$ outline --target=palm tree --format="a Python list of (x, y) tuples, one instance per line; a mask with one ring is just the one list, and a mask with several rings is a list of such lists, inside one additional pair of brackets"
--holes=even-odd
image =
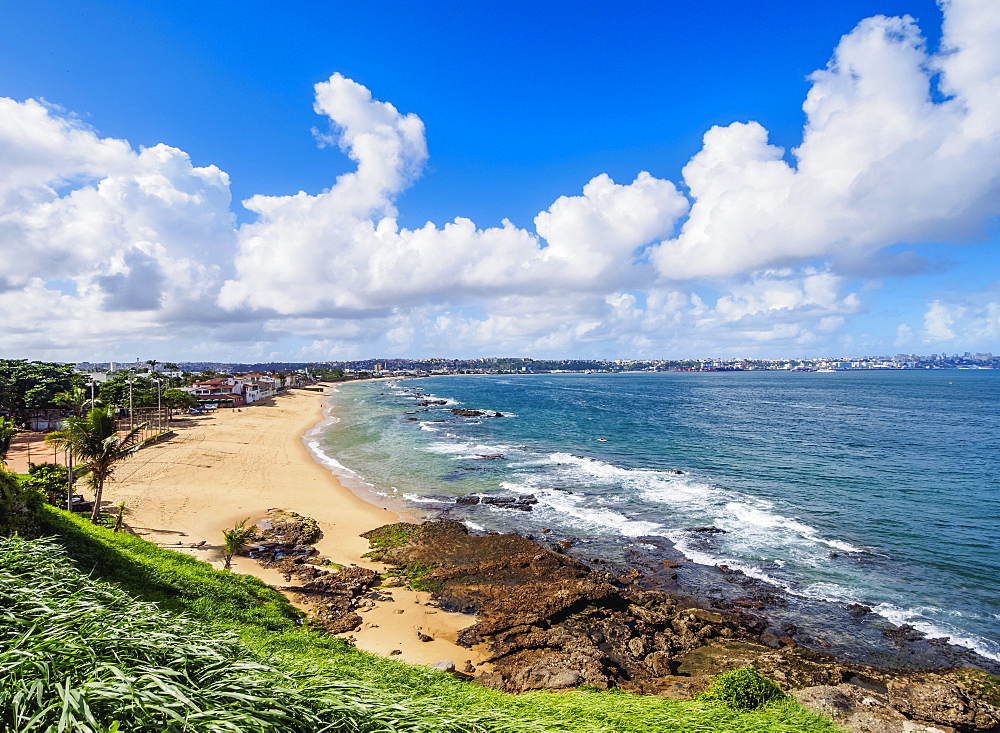
[(156, 365), (160, 363), (160, 362), (154, 359), (149, 359), (151, 360), (146, 360), (145, 362), (149, 367), (149, 369), (151, 372), (155, 370)]
[(85, 388), (77, 386), (53, 396), (53, 403), (72, 410), (75, 417), (81, 417), (86, 409), (96, 407), (100, 400), (93, 400), (89, 397)]
[(116, 463), (132, 455), (141, 445), (140, 435), (146, 424), (142, 424), (123, 434), (119, 433), (113, 415), (113, 408), (92, 408), (85, 417), (66, 419), (63, 429), (49, 434), (46, 441), (59, 447), (72, 451), (72, 455), (80, 462), (77, 471), (84, 474), (89, 473), (95, 493), (95, 497), (91, 520), (96, 522), (100, 509), (104, 484), (114, 471)]
[(255, 533), (256, 527), (252, 525), (248, 527), (246, 523), (249, 521), (249, 517), (237, 523), (232, 529), (223, 531), (224, 545), (224, 569), (230, 570), (233, 556), (244, 550)]

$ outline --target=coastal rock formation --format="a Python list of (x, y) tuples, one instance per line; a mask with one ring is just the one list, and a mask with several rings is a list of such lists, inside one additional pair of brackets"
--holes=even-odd
[(885, 670), (849, 662), (802, 647), (791, 637), (796, 630), (769, 626), (752, 599), (738, 599), (726, 610), (708, 610), (685, 596), (642, 587), (642, 576), (636, 571), (622, 575), (596, 569), (572, 557), (515, 534), (471, 534), (463, 523), (446, 519), (418, 524), (399, 523), (367, 532), (375, 559), (400, 567), (405, 573), (419, 572), (423, 586), (434, 590), (434, 601), (447, 610), (477, 613), (478, 620), (460, 633), (459, 644), (486, 644), (492, 669), (475, 677), (479, 683), (514, 692), (590, 685), (600, 688), (616, 687), (683, 698), (706, 688), (712, 675), (751, 664), (786, 690), (812, 689), (803, 699), (833, 715), (851, 730), (868, 731), (924, 730), (986, 731), (999, 720), (990, 704), (1000, 692), (996, 678), (976, 670), (963, 668), (930, 672)]
[(334, 633), (353, 631), (361, 626), (362, 618), (355, 610), (365, 601), (364, 596), (382, 581), (375, 571), (356, 566), (336, 567), (317, 554), (313, 544), (323, 536), (315, 519), (280, 509), (270, 509), (266, 516), (257, 522), (251, 542), (240, 554), (256, 560), (263, 567), (282, 572), (286, 582), (297, 584), (283, 589), (299, 605), (307, 608), (311, 617), (310, 623)]
[(892, 707), (910, 718), (953, 727), (961, 731), (988, 731), (1000, 729), (1000, 711), (987, 704), (969, 697), (960, 687), (951, 684), (935, 683), (909, 684), (897, 680), (889, 681), (888, 692), (889, 702)]
[(486, 411), (471, 409), (456, 408), (451, 410), (454, 415), (462, 417), (482, 417), (487, 415)]
[(256, 523), (254, 534), (251, 541), (260, 544), (269, 543), (304, 546), (313, 544), (322, 538), (322, 532), (314, 519), (292, 512), (272, 507), (265, 516)]
[(975, 733), (1000, 730), (1000, 712), (988, 704), (972, 698), (967, 690), (956, 684), (930, 683), (914, 683), (903, 680), (891, 680), (887, 691), (849, 684), (812, 687), (794, 691), (793, 696), (803, 707), (825, 715), (848, 731), (860, 733), (900, 733), (913, 731)]
[(459, 496), (455, 498), (456, 505), (475, 505), (479, 504), (495, 506), (499, 508), (507, 508), (518, 509), (524, 511), (531, 511), (533, 505), (538, 503), (538, 499), (533, 495), (529, 494), (524, 496), (514, 497), (501, 497), (470, 495)]

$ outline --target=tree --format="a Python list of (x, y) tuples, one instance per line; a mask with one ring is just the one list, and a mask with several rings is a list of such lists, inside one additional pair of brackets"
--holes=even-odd
[(232, 529), (223, 531), (224, 545), (224, 569), (230, 569), (233, 556), (245, 549), (255, 532), (255, 526), (246, 527), (249, 517), (237, 523)]
[(154, 359), (144, 361), (149, 367), (149, 371), (151, 372), (155, 371), (156, 365), (161, 363)]
[(91, 401), (87, 389), (81, 386), (74, 386), (69, 390), (55, 395), (52, 401), (55, 404), (72, 410), (75, 418), (83, 415), (86, 410), (97, 406), (98, 400)]
[(141, 446), (140, 435), (146, 424), (141, 424), (123, 435), (119, 434), (112, 409), (92, 408), (85, 417), (67, 419), (63, 429), (49, 434), (45, 441), (61, 448), (72, 451), (74, 458), (80, 462), (77, 471), (90, 475), (95, 494), (94, 505), (91, 520), (97, 522), (105, 482), (113, 473), (117, 463), (133, 454)]
[(21, 423), (27, 410), (50, 407), (57, 394), (70, 391), (76, 386), (81, 386), (86, 379), (84, 375), (77, 373), (71, 365), (21, 360), (0, 360), (0, 407), (10, 411), (15, 418), (15, 422)]
[(21, 482), (23, 486), (35, 489), (42, 495), (49, 504), (60, 506), (66, 499), (68, 484), (68, 471), (67, 467), (54, 463), (42, 463), (38, 464), (32, 463), (29, 468), (29, 477)]
[(41, 495), (37, 492), (21, 485), (16, 475), (0, 467), (0, 537), (7, 537), (16, 534), (31, 536), (35, 534), (37, 529), (36, 524), (38, 509), (41, 502)]
[(18, 432), (16, 427), (4, 417), (0, 417), (0, 464), (6, 464), (6, 457), (10, 447), (14, 435)]
[(185, 409), (198, 406), (201, 402), (192, 394), (180, 389), (175, 389), (171, 388), (166, 390), (162, 394), (162, 399), (163, 403), (174, 409)]
[(156, 387), (150, 379), (126, 374), (116, 374), (114, 377), (99, 385), (100, 400), (106, 405), (113, 405), (119, 407), (127, 407), (129, 403), (130, 386), (129, 382), (131, 378), (132, 407), (149, 407), (156, 406)]
[(163, 368), (168, 371), (179, 371), (179, 366), (175, 363), (163, 363)]

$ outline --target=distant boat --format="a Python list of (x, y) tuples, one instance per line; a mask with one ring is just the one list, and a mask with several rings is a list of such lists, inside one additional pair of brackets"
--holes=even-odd
[(816, 370), (816, 372), (821, 373), (832, 373), (836, 372), (836, 370), (831, 368), (821, 368)]

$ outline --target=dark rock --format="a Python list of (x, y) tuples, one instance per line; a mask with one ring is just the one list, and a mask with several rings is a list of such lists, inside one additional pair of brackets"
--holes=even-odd
[(258, 522), (251, 541), (259, 543), (272, 543), (303, 546), (315, 544), (323, 535), (317, 523), (314, 519), (292, 512), (279, 509), (270, 509), (265, 517)]
[(792, 693), (797, 702), (808, 710), (828, 717), (847, 731), (861, 733), (902, 733), (905, 729), (906, 718), (890, 706), (885, 696), (850, 684), (840, 684), (835, 686), (816, 686), (798, 690)]
[(762, 633), (759, 638), (762, 643), (772, 648), (780, 648), (781, 644), (779, 637), (771, 628)]
[(511, 508), (526, 511), (531, 511), (532, 505), (539, 503), (537, 498), (532, 495), (526, 495), (518, 497), (480, 497), (480, 503), (495, 506), (499, 508)]
[(726, 530), (713, 526), (707, 527), (693, 527), (685, 528), (685, 531), (694, 533), (713, 534), (723, 534), (728, 532)]
[(487, 416), (485, 412), (481, 410), (457, 408), (454, 408), (450, 411), (457, 416), (466, 417), (480, 417)]
[(456, 504), (463, 505), (474, 505), (480, 503), (480, 497), (474, 495), (456, 496)]
[(852, 617), (859, 618), (872, 613), (872, 609), (869, 607), (864, 605), (852, 603), (846, 606), (847, 611)]
[(985, 703), (972, 699), (956, 686), (947, 684), (935, 683), (911, 684), (902, 681), (894, 680), (889, 682), (888, 691), (889, 702), (892, 707), (910, 718), (954, 727), (962, 731), (991, 731), (1000, 725), (1000, 711)]
[(417, 635), (418, 640), (422, 642), (429, 642), (433, 641), (433, 637), (430, 636), (419, 631), (418, 630)]

